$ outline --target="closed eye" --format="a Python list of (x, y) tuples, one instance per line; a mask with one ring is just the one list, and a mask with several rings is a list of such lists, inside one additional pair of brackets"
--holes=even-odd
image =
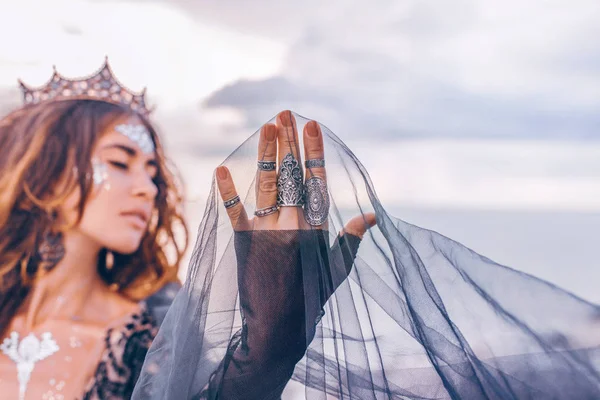
[(127, 164), (115, 161), (109, 161), (110, 164), (118, 168), (119, 169), (126, 170), (128, 169), (128, 165)]

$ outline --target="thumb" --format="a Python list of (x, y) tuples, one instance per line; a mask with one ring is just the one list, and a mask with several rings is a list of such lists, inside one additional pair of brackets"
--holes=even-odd
[(376, 217), (375, 213), (366, 213), (353, 217), (345, 226), (340, 234), (340, 236), (346, 233), (356, 236), (362, 239), (365, 232), (376, 224)]

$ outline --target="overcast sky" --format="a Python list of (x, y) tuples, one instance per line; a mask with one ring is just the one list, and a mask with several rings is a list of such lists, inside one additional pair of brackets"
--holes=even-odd
[(18, 77), (33, 85), (46, 82), (54, 64), (66, 76), (86, 75), (95, 70), (107, 54), (119, 79), (134, 90), (147, 86), (150, 102), (158, 107), (153, 117), (165, 137), (171, 156), (177, 160), (188, 182), (191, 198), (203, 202), (213, 168), (246, 137), (282, 109), (289, 108), (325, 124), (350, 145), (369, 170), (384, 203), (424, 207), (539, 210), (600, 211), (600, 2), (596, 0), (460, 0), (286, 1), (204, 0), (200, 1), (0, 0), (0, 109), (5, 111), (20, 104), (15, 82)]
[(188, 190), (188, 216), (192, 233), (199, 224), (214, 169), (241, 142), (279, 111), (287, 108), (323, 123), (344, 140), (368, 169), (382, 203), (397, 216), (455, 238), (495, 260), (543, 277), (592, 301), (599, 302), (597, 242), (600, 217), (600, 0), (334, 0), (330, 1), (234, 0), (107, 1), (103, 0), (0, 0), (0, 114), (20, 105), (17, 78), (38, 86), (48, 81), (54, 64), (66, 76), (86, 76), (97, 69), (107, 54), (119, 79), (134, 91), (147, 87), (150, 103), (157, 107), (152, 117), (161, 132), (169, 154), (184, 175)]

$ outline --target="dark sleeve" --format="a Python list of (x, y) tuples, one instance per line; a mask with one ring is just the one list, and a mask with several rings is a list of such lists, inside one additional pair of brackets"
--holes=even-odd
[(235, 243), (238, 262), (238, 279), (243, 328), (231, 339), (227, 353), (219, 368), (213, 375), (208, 387), (198, 398), (225, 400), (237, 399), (254, 400), (278, 400), (293, 373), (296, 364), (303, 356), (315, 333), (315, 327), (323, 313), (323, 306), (335, 290), (347, 277), (352, 267), (360, 239), (349, 234), (339, 239), (330, 248), (327, 232), (313, 231), (260, 231), (236, 233)]

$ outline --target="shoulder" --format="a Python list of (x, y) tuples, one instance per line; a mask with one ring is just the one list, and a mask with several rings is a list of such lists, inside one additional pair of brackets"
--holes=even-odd
[(161, 325), (169, 308), (173, 302), (182, 285), (178, 282), (174, 281), (166, 284), (157, 292), (149, 297), (145, 300), (148, 310), (159, 326)]
[(165, 284), (160, 290), (146, 298), (141, 302), (132, 300), (123, 294), (116, 292), (109, 292), (108, 289), (102, 299), (103, 306), (96, 308), (105, 313), (112, 313), (112, 321), (117, 321), (123, 316), (128, 316), (136, 313), (141, 314), (145, 312), (149, 313), (155, 321), (157, 325), (161, 324), (176, 295), (181, 287), (181, 283), (173, 281)]

